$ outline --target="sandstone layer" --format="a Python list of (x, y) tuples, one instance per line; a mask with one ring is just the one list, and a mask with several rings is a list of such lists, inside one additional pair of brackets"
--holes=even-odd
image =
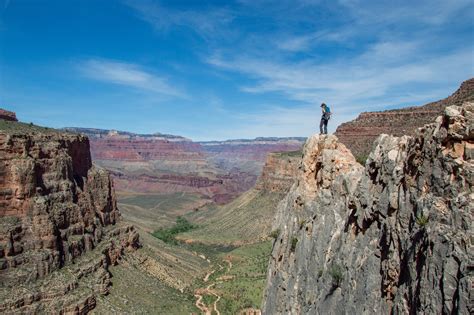
[(79, 128), (64, 128), (69, 131), (84, 134), (90, 138), (92, 157), (95, 163), (109, 170), (112, 174), (118, 192), (135, 193), (155, 193), (170, 194), (179, 192), (196, 193), (211, 202), (223, 204), (228, 202), (254, 186), (265, 162), (266, 156), (269, 152), (287, 151), (300, 149), (302, 145), (302, 140), (298, 138), (259, 138), (252, 140), (239, 140), (216, 142), (194, 142), (186, 138), (178, 136), (158, 134), (137, 134), (119, 131)]
[(474, 103), (466, 103), (462, 106), (449, 106), (435, 122), (419, 129), (414, 136), (396, 137), (384, 134), (378, 137), (364, 167), (357, 162), (349, 150), (334, 136), (315, 136), (308, 138), (296, 183), (279, 206), (273, 228), (277, 233), (270, 261), (263, 310), (267, 314), (473, 314), (474, 297), (472, 291), (474, 280), (473, 220), (474, 190)]
[(244, 193), (229, 203), (218, 207), (212, 206), (208, 208), (204, 207), (186, 217), (199, 224), (200, 228), (184, 234), (179, 234), (179, 239), (188, 242), (198, 242), (208, 244), (223, 244), (235, 246), (239, 246), (268, 240), (278, 203), (288, 192), (294, 183), (297, 175), (302, 153), (301, 151), (269, 153), (262, 171), (254, 188)]
[(255, 186), (255, 189), (268, 192), (274, 192), (286, 194), (289, 190), (295, 181), (299, 165), (300, 165), (302, 152), (300, 151), (296, 151), (292, 152), (269, 153), (261, 174)]
[(335, 133), (341, 143), (345, 144), (352, 152), (355, 156), (363, 159), (367, 156), (371, 149), (374, 141), (380, 134), (388, 134), (396, 136), (410, 135), (414, 135), (417, 129), (433, 121), (438, 116), (442, 114), (445, 108), (449, 105), (460, 105), (466, 101), (474, 101), (474, 79), (470, 79), (462, 83), (459, 89), (452, 95), (445, 99), (422, 106), (376, 112), (365, 112), (360, 114), (355, 120), (341, 124), (337, 129)]
[(17, 121), (16, 114), (13, 112), (5, 110), (0, 108), (0, 120), (13, 121)]
[(109, 266), (117, 263), (125, 251), (138, 247), (138, 235), (134, 228), (120, 222), (120, 214), (117, 208), (113, 184), (107, 172), (92, 165), (87, 137), (9, 121), (0, 131), (0, 312), (15, 313), (86, 313), (94, 307), (97, 294), (107, 294), (110, 283)]

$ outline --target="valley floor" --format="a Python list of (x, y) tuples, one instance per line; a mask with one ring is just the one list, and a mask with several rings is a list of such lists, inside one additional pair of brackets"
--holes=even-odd
[[(267, 267), (272, 245), (267, 236), (269, 228), (268, 223), (263, 218), (267, 212), (273, 212), (280, 196), (254, 191), (249, 191), (226, 206), (207, 206), (195, 211), (200, 199), (191, 194), (149, 195), (119, 195), (119, 203), (124, 219), (134, 224), (139, 231), (142, 248), (124, 257), (121, 263), (111, 268), (113, 284), (108, 295), (99, 298), (94, 314), (118, 313), (163, 314), (236, 314), (246, 309), (259, 310), (263, 295)], [(181, 241), (176, 244), (168, 244), (154, 237), (151, 232), (161, 227), (172, 226), (175, 218), (186, 213), (186, 218), (198, 225), (197, 229), (177, 236)], [(248, 217), (254, 224), (247, 224), (247, 235), (243, 226), (232, 224), (232, 217), (239, 214), (244, 217)]]

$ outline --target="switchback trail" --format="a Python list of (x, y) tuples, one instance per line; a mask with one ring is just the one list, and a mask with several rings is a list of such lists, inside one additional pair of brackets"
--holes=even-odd
[[(221, 300), (221, 296), (217, 294), (217, 292), (211, 289), (217, 284), (227, 279), (231, 279), (234, 277), (227, 275), (232, 268), (232, 263), (229, 258), (227, 258), (222, 260), (228, 264), (227, 269), (224, 275), (218, 278), (218, 280), (210, 284), (205, 288), (200, 288), (196, 289), (194, 295), (197, 299), (195, 303), (196, 307), (200, 309), (205, 315), (212, 315), (212, 309), (214, 310), (215, 314), (219, 315), (221, 314), (217, 307), (217, 303)], [(212, 307), (205, 304), (203, 300), (204, 295), (212, 295), (216, 297), (216, 299), (213, 304)], [(210, 276), (216, 272), (215, 269), (207, 273), (203, 279), (204, 282), (208, 282)], [(218, 264), (219, 269), (216, 271), (221, 271), (225, 268), (220, 264)]]

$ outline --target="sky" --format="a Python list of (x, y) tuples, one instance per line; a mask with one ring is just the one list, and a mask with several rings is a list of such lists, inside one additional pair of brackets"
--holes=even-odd
[(308, 136), (319, 131), (320, 103), (327, 103), (333, 113), (328, 129), (333, 132), (340, 123), (355, 118), (361, 112), (420, 105), (446, 97), (456, 90), (461, 82), (474, 76), (474, 0), (389, 1), (373, 0), (260, 0), (212, 1), (88, 0), (0, 0), (0, 107), (16, 112), (20, 120), (50, 127), (85, 127), (122, 130), (140, 133), (166, 133), (184, 136), (196, 140), (218, 140), (267, 136)]

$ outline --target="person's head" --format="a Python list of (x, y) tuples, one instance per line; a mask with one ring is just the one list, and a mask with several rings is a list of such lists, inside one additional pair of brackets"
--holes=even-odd
[(321, 107), (326, 108), (326, 104), (324, 102), (323, 104), (322, 102)]

